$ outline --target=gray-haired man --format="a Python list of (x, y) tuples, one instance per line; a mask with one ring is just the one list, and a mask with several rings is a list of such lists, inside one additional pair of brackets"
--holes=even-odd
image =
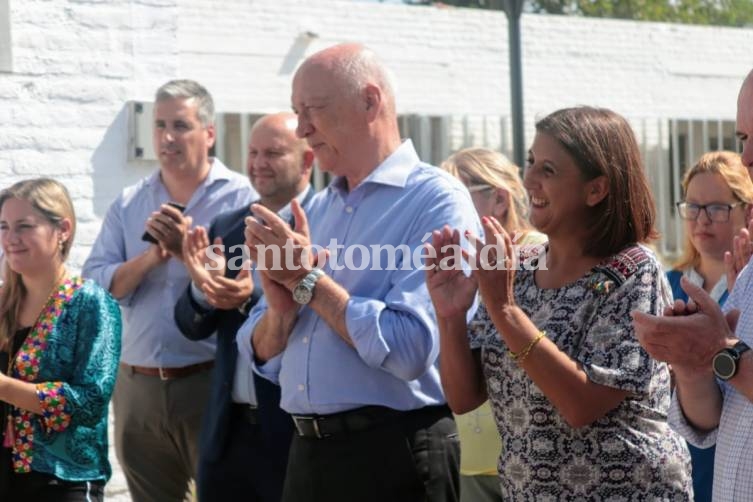
[(215, 352), (215, 338), (193, 343), (182, 336), (173, 319), (173, 306), (191, 281), (181, 259), (183, 237), (190, 224), (207, 225), (216, 214), (248, 204), (257, 198), (247, 179), (207, 155), (215, 140), (213, 100), (203, 86), (191, 80), (174, 80), (160, 87), (156, 94), (154, 112), (154, 147), (159, 159), (159, 170), (124, 190), (109, 208), (99, 235), (84, 266), (83, 275), (93, 279), (108, 289), (121, 305), (124, 323), (121, 365), (114, 396), (116, 450), (134, 501), (182, 501), (197, 464), (199, 428), (208, 393)]

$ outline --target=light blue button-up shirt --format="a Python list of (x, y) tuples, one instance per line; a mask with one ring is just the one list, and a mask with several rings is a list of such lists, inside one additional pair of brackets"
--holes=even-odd
[[(180, 260), (172, 259), (151, 270), (135, 290), (119, 300), (123, 317), (123, 327), (121, 361), (130, 365), (153, 367), (181, 367), (214, 359), (216, 341), (214, 336), (202, 341), (190, 341), (182, 335), (173, 318), (174, 305), (191, 280)], [(145, 252), (150, 243), (141, 240), (147, 218), (163, 204), (171, 199), (158, 172), (125, 189), (109, 208), (100, 232), (82, 271), (82, 276), (93, 279), (108, 291), (115, 271), (125, 262)], [(248, 204), (257, 197), (247, 178), (230, 170), (217, 159), (213, 159), (210, 171), (206, 179), (195, 191), (186, 207), (184, 214), (192, 217), (194, 225), (208, 226), (213, 217), (220, 213)]]
[[(411, 254), (430, 238), (430, 232), (446, 224), (462, 230), (469, 229), (480, 235), (477, 216), (468, 192), (460, 182), (444, 171), (420, 161), (410, 141), (406, 141), (359, 185), (349, 193), (344, 178), (336, 178), (328, 188), (316, 195), (307, 214), (313, 243), (325, 247), (334, 239), (352, 251), (339, 250), (335, 268), (329, 261), (324, 271), (351, 294), (346, 313), (346, 326), (356, 348), (349, 347), (324, 320), (308, 307), (302, 308), (284, 352), (254, 369), (262, 376), (282, 386), (282, 409), (295, 414), (328, 414), (368, 405), (383, 405), (400, 411), (445, 403), (437, 366), (439, 336), (435, 313), (426, 287), (424, 270), (415, 264)], [(349, 261), (358, 268), (362, 267), (363, 248), (355, 249), (356, 244), (371, 250), (371, 246), (406, 245), (411, 255), (404, 251), (396, 253), (396, 270), (388, 270), (388, 252), (382, 251), (377, 262), (383, 270), (372, 270), (371, 263), (364, 262), (365, 270), (350, 270), (343, 265)], [(240, 353), (253, 365), (253, 350), (249, 337), (267, 307), (263, 297), (239, 331), (237, 339)]]

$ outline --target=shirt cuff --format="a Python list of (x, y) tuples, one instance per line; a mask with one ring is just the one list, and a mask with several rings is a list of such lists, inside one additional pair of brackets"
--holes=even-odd
[(282, 353), (278, 354), (261, 365), (256, 364), (253, 347), (251, 340), (251, 334), (260, 317), (257, 312), (257, 316), (251, 317), (244, 322), (239, 329), (236, 336), (236, 342), (239, 355), (252, 369), (258, 375), (274, 383), (279, 385), (279, 375), (282, 363)]
[(47, 432), (60, 432), (66, 430), (70, 423), (71, 416), (67, 408), (67, 401), (64, 388), (62, 382), (43, 382), (36, 385), (36, 391), (42, 410), (41, 416), (44, 427)]
[(375, 368), (380, 367), (389, 354), (390, 350), (380, 332), (379, 318), (385, 306), (383, 302), (367, 298), (351, 296), (346, 307), (345, 320), (348, 333), (361, 359), (368, 365)]
[(192, 280), (190, 287), (190, 293), (192, 298), (196, 303), (200, 307), (208, 311), (213, 309), (213, 306), (207, 302), (206, 297), (203, 292), (196, 285)]
[[(104, 266), (95, 273), (85, 277), (90, 278), (102, 286), (108, 291), (111, 291), (113, 278), (116, 272), (123, 263), (118, 263)], [(121, 306), (128, 307), (130, 306), (133, 296), (138, 289), (138, 287), (121, 298), (116, 298), (116, 300)]]
[(683, 412), (675, 391), (672, 395), (668, 416), (668, 422), (671, 428), (681, 435), (689, 443), (697, 448), (706, 449), (716, 444), (718, 428), (712, 430), (707, 432), (700, 432), (688, 422)]

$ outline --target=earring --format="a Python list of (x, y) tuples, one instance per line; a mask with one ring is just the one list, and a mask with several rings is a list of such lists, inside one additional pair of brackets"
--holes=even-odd
[(65, 240), (64, 242), (63, 238), (60, 238), (58, 243), (59, 245), (59, 251), (61, 255), (64, 253), (64, 246)]

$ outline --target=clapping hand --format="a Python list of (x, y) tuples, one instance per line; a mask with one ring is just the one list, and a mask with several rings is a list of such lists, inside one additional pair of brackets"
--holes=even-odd
[(225, 275), (226, 261), (222, 246), (223, 243), (220, 237), (215, 238), (213, 244), (220, 247), (218, 252), (210, 252), (208, 235), (204, 227), (199, 226), (187, 232), (182, 244), (182, 251), (183, 261), (192, 280), (199, 289), (203, 289), (204, 284)]
[[(255, 217), (246, 218), (245, 240), (252, 258), (258, 264), (263, 263), (268, 278), (292, 291), (301, 279), (315, 266), (323, 266), (327, 256), (327, 251), (314, 255), (309, 235), (309, 227), (305, 213), (298, 201), (293, 199), (291, 207), (295, 222), (295, 230), (274, 212), (259, 204), (254, 204), (251, 208)], [(257, 246), (262, 246), (265, 251), (264, 256), (259, 256)], [(275, 249), (280, 259), (275, 260)]]
[(159, 243), (160, 247), (171, 255), (182, 260), (182, 254), (184, 238), (190, 227), (192, 221), (191, 217), (185, 217), (180, 210), (168, 204), (162, 204), (159, 211), (153, 212), (146, 223), (147, 232), (153, 236)]
[(732, 291), (737, 277), (741, 271), (748, 263), (753, 253), (753, 243), (750, 238), (753, 233), (753, 219), (751, 219), (747, 228), (742, 228), (733, 239), (733, 246), (732, 251), (725, 252), (724, 257), (725, 272), (727, 280), (727, 290)]
[(234, 279), (223, 276), (215, 276), (210, 280), (204, 283), (201, 289), (205, 296), (207, 302), (211, 305), (216, 308), (227, 310), (239, 308), (247, 301), (253, 292), (255, 286), (250, 269), (250, 262), (246, 262), (242, 267)]
[(458, 315), (464, 316), (473, 303), (477, 288), (476, 279), (465, 275), (461, 265), (457, 262), (460, 257), (455, 255), (452, 251), (460, 249), (460, 235), (458, 230), (453, 230), (446, 226), (441, 229), (433, 232), (431, 242), (424, 245), (426, 253), (425, 264), (427, 286), (438, 317), (448, 318)]
[(467, 236), (477, 249), (475, 255), (467, 255), (473, 270), (473, 276), (477, 279), (482, 298), (489, 308), (498, 308), (515, 305), (514, 290), (515, 269), (517, 262), (511, 238), (496, 218), (492, 217), (482, 217), (482, 224), (485, 235), (485, 241), (467, 231)]
[(693, 372), (711, 372), (711, 359), (717, 351), (727, 346), (734, 335), (735, 326), (740, 312), (734, 309), (725, 315), (717, 304), (709, 294), (683, 277), (681, 281), (681, 286), (691, 299), (688, 303), (678, 302), (666, 309), (663, 316), (654, 316), (637, 310), (631, 313), (636, 334), (640, 343), (651, 356), (655, 359), (669, 363), (676, 369)]

